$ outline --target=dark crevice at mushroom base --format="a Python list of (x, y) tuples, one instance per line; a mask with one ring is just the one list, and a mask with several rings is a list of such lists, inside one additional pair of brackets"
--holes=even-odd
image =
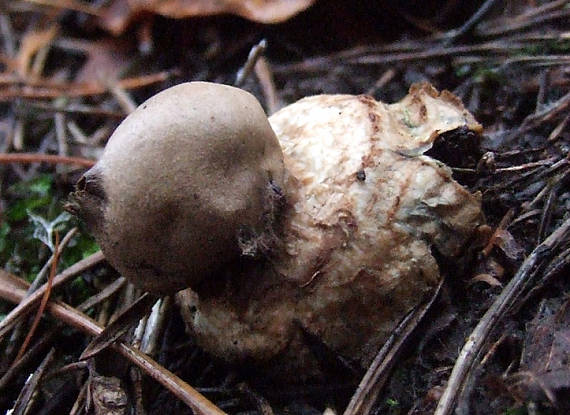
[(442, 162), (453, 169), (470, 169), (472, 172), (454, 170), (453, 175), (454, 179), (464, 186), (472, 187), (476, 182), (479, 177), (475, 174), (478, 165), (484, 153), (481, 147), (481, 139), (480, 135), (465, 126), (440, 134), (434, 142), (432, 148), (425, 152), (426, 155)]

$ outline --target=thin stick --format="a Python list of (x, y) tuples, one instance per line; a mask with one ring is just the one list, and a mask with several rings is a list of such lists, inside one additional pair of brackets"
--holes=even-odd
[(55, 235), (55, 246), (50, 272), (47, 283), (46, 289), (42, 297), (41, 302), (27, 335), (16, 356), (15, 361), (16, 363), (22, 357), (27, 348), (32, 337), (35, 332), (44, 312), (52, 290), (53, 281), (55, 277), (60, 252), (59, 249), (59, 234), (56, 230)]
[(23, 164), (38, 163), (45, 163), (58, 165), (59, 164), (75, 165), (88, 168), (92, 167), (96, 162), (93, 160), (77, 157), (31, 153), (0, 153), (0, 164), (15, 163)]
[(497, 0), (486, 0), (484, 4), (458, 29), (451, 31), (448, 38), (442, 43), (446, 46), (448, 46), (460, 39), (471, 33), (476, 26), (491, 10), (494, 6)]
[(406, 315), (377, 354), (361, 381), (350, 402), (344, 412), (344, 415), (362, 415), (369, 414), (372, 407), (386, 380), (389, 373), (395, 362), (396, 358), (406, 341), (430, 308), (435, 300), (438, 296), (443, 284), (443, 279), (442, 279), (430, 299), (418, 308)]
[(254, 67), (254, 71), (261, 87), (267, 107), (267, 111), (269, 115), (275, 113), (279, 108), (279, 101), (274, 82), (272, 71), (268, 62), (263, 56), (260, 56), (257, 61)]
[(109, 298), (126, 285), (127, 281), (124, 277), (119, 277), (113, 282), (108, 285), (102, 290), (97, 294), (90, 297), (78, 306), (77, 305), (77, 309), (83, 312), (85, 312), (90, 308), (104, 301)]
[(70, 10), (81, 12), (95, 16), (102, 17), (103, 15), (103, 11), (87, 3), (81, 1), (75, 0), (60, 0), (56, 1), (38, 0), (23, 0), (27, 2), (44, 6)]
[[(68, 97), (80, 97), (106, 94), (108, 91), (107, 87), (101, 82), (73, 83), (50, 82), (42, 79), (43, 85), (36, 81), (27, 80), (22, 84), (21, 79), (16, 78), (9, 76), (3, 76), (0, 72), (0, 86), (6, 85), (8, 86), (0, 88), (0, 102), (11, 101), (16, 98), (41, 99), (58, 98), (63, 96)], [(142, 75), (137, 77), (124, 79), (117, 81), (117, 85), (124, 89), (134, 89), (165, 81), (171, 77), (173, 72), (165, 71), (148, 75)]]
[(2, 391), (22, 369), (32, 362), (33, 359), (37, 358), (38, 354), (56, 339), (60, 335), (61, 323), (52, 328), (38, 341), (31, 347), (27, 351), (19, 360), (14, 362), (6, 372), (2, 376), (0, 379), (0, 391)]
[[(31, 312), (36, 303), (40, 301), (47, 288), (48, 287), (44, 284), (33, 293), (21, 301), (0, 323), (0, 338), (5, 335), (8, 330), (21, 318)], [(53, 283), (53, 289), (79, 274), (89, 268), (103, 261), (104, 260), (104, 256), (101, 251), (95, 253), (71, 266), (55, 277)], [(4, 273), (6, 272), (0, 269), (0, 273)]]
[[(199, 415), (225, 415), (225, 413), (184, 381), (160, 365), (150, 357), (135, 349), (119, 341), (113, 348), (169, 390), (177, 397), (190, 407)], [(48, 311), (57, 318), (67, 324), (82, 331), (87, 334), (93, 336), (99, 335), (103, 330), (95, 321), (68, 305), (59, 301), (50, 301), (47, 306)], [(17, 286), (12, 280), (16, 277), (5, 278), (0, 285), (0, 298), (16, 303), (20, 302), (24, 299), (25, 291)]]
[(260, 56), (265, 52), (267, 45), (267, 41), (263, 38), (257, 45), (253, 46), (249, 53), (244, 67), (239, 70), (236, 76), (236, 79), (234, 83), (235, 86), (241, 86), (250, 74)]
[(500, 232), (507, 228), (509, 224), (512, 220), (514, 216), (515, 211), (511, 208), (504, 216), (501, 220), (492, 236), (491, 237), (482, 252), (484, 256), (488, 256), (493, 248)]
[(446, 388), (433, 415), (447, 415), (452, 413), (458, 397), (461, 392), (475, 361), (488, 337), (489, 333), (496, 327), (503, 317), (505, 312), (511, 307), (533, 274), (534, 267), (542, 261), (558, 244), (561, 240), (567, 236), (570, 230), (570, 219), (568, 219), (547, 238), (544, 242), (537, 246), (523, 263), (515, 275), (496, 299), (472, 332), (462, 349), (451, 374)]
[(22, 415), (28, 412), (29, 410), (38, 386), (41, 379), (50, 365), (55, 355), (55, 349), (52, 348), (48, 353), (34, 373), (29, 377), (21, 391), (15, 404), (13, 409), (9, 413), (17, 415)]
[[(38, 273), (30, 285), (28, 289), (28, 295), (36, 291), (39, 286), (44, 282), (45, 276), (51, 268), (57, 252), (53, 252), (51, 256)], [(74, 227), (68, 232), (60, 242), (59, 245), (58, 255), (61, 255), (61, 252), (66, 248), (68, 244), (78, 231), (78, 227)]]
[(124, 119), (127, 115), (127, 114), (117, 111), (107, 110), (81, 104), (73, 104), (66, 107), (59, 107), (42, 102), (28, 102), (17, 108), (20, 112), (27, 109), (35, 109), (52, 113), (75, 114), (110, 118), (120, 120)]

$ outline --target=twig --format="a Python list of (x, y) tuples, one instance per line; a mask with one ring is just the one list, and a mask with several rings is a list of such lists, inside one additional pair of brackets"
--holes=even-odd
[(95, 295), (91, 296), (77, 307), (79, 311), (86, 312), (90, 308), (109, 298), (113, 295), (125, 285), (127, 281), (124, 277), (118, 277), (115, 281), (108, 285), (101, 291)]
[(43, 360), (40, 365), (22, 389), (13, 409), (10, 413), (14, 415), (22, 415), (26, 413), (29, 408), (29, 403), (46, 369), (50, 364), (55, 354), (55, 349), (51, 349)]
[[(8, 330), (21, 318), (26, 315), (32, 310), (36, 303), (40, 301), (44, 293), (47, 288), (45, 284), (32, 294), (21, 301), (0, 323), (0, 338), (5, 335)], [(87, 269), (103, 261), (104, 257), (101, 251), (95, 253), (71, 266), (55, 277), (53, 283), (53, 289), (64, 283)], [(0, 277), (5, 277), (7, 273), (3, 270), (0, 269)]]
[(445, 390), (433, 415), (447, 415), (451, 413), (477, 357), (480, 353), (483, 345), (486, 341), (491, 330), (495, 328), (504, 316), (505, 312), (511, 307), (533, 274), (534, 267), (542, 262), (545, 257), (551, 254), (552, 250), (567, 236), (570, 230), (570, 219), (568, 219), (547, 238), (544, 242), (537, 246), (523, 263), (515, 275), (490, 307), (472, 332), (460, 353), (449, 379)]
[[(56, 255), (60, 255), (63, 250), (71, 240), (78, 230), (77, 228), (72, 228), (64, 237), (60, 243), (59, 248), (55, 251), (37, 274), (32, 283), (27, 288), (27, 292), (26, 296), (30, 296), (40, 285), (44, 283), (45, 277), (48, 272), (51, 268)], [(20, 340), (27, 325), (20, 323), (13, 331), (9, 343), (9, 347), (6, 348), (6, 356), (12, 356), (16, 346), (20, 343)]]
[(483, 4), (459, 29), (453, 30), (449, 33), (443, 44), (446, 46), (453, 44), (454, 42), (463, 38), (467, 35), (471, 33), (476, 26), (491, 10), (497, 1), (498, 0), (486, 0)]
[(46, 376), (48, 378), (53, 378), (57, 376), (60, 376), (64, 374), (80, 371), (87, 370), (89, 369), (89, 362), (81, 361), (77, 362), (74, 362), (57, 368), (49, 372)]
[[(128, 114), (117, 111), (112, 111), (81, 104), (76, 104), (65, 107), (59, 107), (41, 102), (29, 102), (29, 101), (22, 105), (21, 106), (25, 109), (36, 109), (48, 112), (70, 114), (77, 114), (111, 118), (114, 119), (121, 120), (127, 116)], [(21, 108), (16, 107), (18, 111)]]
[(527, 9), (529, 10), (516, 18), (521, 21), (523, 18), (528, 18), (532, 17), (554, 10), (565, 7), (568, 4), (569, 0), (554, 0), (546, 3), (540, 6), (532, 7)]
[(145, 293), (144, 295), (131, 304), (97, 336), (93, 338), (89, 344), (84, 350), (78, 360), (87, 360), (93, 357), (114, 343), (126, 333), (136, 321), (140, 319), (142, 315), (146, 315), (156, 301), (156, 298), (148, 293)]
[(172, 304), (171, 297), (165, 297), (160, 300), (154, 305), (151, 313), (148, 319), (142, 339), (140, 349), (145, 353), (153, 357), (156, 356), (158, 340), (162, 335), (166, 319), (169, 314)]
[(122, 355), (138, 366), (141, 370), (164, 386), (169, 390), (177, 397), (194, 410), (197, 414), (206, 415), (224, 415), (225, 413), (221, 410), (181, 379), (138, 350), (134, 349), (123, 343), (119, 343), (114, 349), (119, 351)]
[(552, 212), (553, 206), (556, 202), (555, 203), (555, 199), (558, 192), (559, 184), (552, 186), (552, 187), (546, 199), (543, 207), (542, 212), (538, 233), (538, 243), (542, 242), (544, 239), (552, 217)]
[(29, 364), (32, 360), (36, 358), (39, 353), (56, 338), (56, 336), (60, 334), (59, 330), (61, 326), (60, 324), (59, 327), (52, 328), (23, 355), (22, 358), (15, 362), (3, 375), (0, 379), (0, 391), (5, 388), (19, 371), (21, 369)]
[(239, 86), (243, 85), (244, 81), (248, 78), (254, 68), (255, 65), (260, 56), (264, 53), (267, 45), (267, 41), (263, 38), (257, 45), (253, 46), (248, 55), (246, 62), (242, 68), (238, 71), (234, 85)]
[(102, 81), (106, 84), (108, 89), (111, 93), (122, 110), (128, 114), (129, 114), (135, 111), (137, 107), (136, 103), (126, 90), (119, 85), (117, 81), (112, 81), (110, 80), (106, 81)]
[[(160, 365), (150, 357), (135, 349), (121, 342), (111, 347), (139, 367), (148, 375), (160, 383), (200, 415), (226, 415), (221, 410), (181, 379)], [(98, 336), (103, 330), (95, 321), (66, 304), (59, 301), (50, 301), (47, 307), (49, 312), (63, 322), (92, 336)], [(17, 303), (23, 300), (25, 291), (12, 282), (15, 276), (8, 279), (2, 279), (3, 283), (0, 286), (0, 297), (8, 301)]]
[[(0, 85), (7, 84), (8, 86), (0, 87), (0, 102), (6, 101), (10, 101), (16, 98), (46, 99), (50, 98), (67, 97), (80, 97), (98, 95), (104, 94), (108, 92), (108, 87), (101, 82), (77, 83), (64, 83), (50, 82), (45, 80), (32, 82), (28, 80), (22, 84), (21, 79), (0, 74)], [(117, 85), (125, 90), (138, 88), (165, 81), (171, 77), (172, 72), (164, 71), (155, 74), (145, 75), (132, 78), (124, 79), (117, 81)]]
[(538, 167), (534, 170), (528, 172), (522, 173), (513, 179), (502, 183), (494, 187), (493, 190), (496, 191), (506, 189), (511, 189), (520, 183), (523, 183), (530, 179), (535, 183), (547, 176), (554, 174), (559, 170), (561, 170), (566, 167), (570, 164), (570, 160), (567, 158), (563, 158), (548, 167)]
[(550, 87), (550, 72), (547, 70), (543, 70), (540, 74), (538, 78), (538, 90), (536, 100), (535, 112), (539, 112), (544, 106), (546, 99), (547, 92)]
[(58, 165), (59, 164), (64, 164), (75, 165), (88, 168), (92, 167), (95, 163), (95, 161), (79, 157), (72, 157), (68, 156), (54, 155), (31, 153), (2, 153), (0, 156), (0, 164), (15, 163), (23, 164), (38, 163), (46, 163)]
[(267, 60), (262, 55), (257, 61), (254, 67), (255, 73), (261, 87), (267, 107), (267, 111), (269, 115), (275, 113), (279, 108), (279, 101), (273, 78), (273, 73)]
[(544, 270), (543, 274), (540, 279), (518, 303), (516, 307), (516, 312), (527, 303), (526, 302), (540, 290), (544, 288), (545, 285), (549, 283), (552, 277), (559, 274), (566, 267), (570, 264), (570, 248), (566, 248), (566, 249), (554, 258), (548, 265)]
[(537, 162), (531, 162), (520, 165), (502, 168), (497, 168), (493, 173), (497, 174), (498, 173), (515, 172), (532, 168), (547, 165), (552, 165), (556, 161), (555, 157), (549, 159), (536, 161)]
[(103, 16), (103, 12), (97, 8), (81, 1), (77, 0), (23, 0), (23, 1), (44, 6), (51, 7), (76, 11), (100, 17)]
[(24, 147), (24, 135), (25, 126), (23, 120), (19, 119), (17, 119), (13, 130), (12, 145), (15, 150), (19, 151), (23, 149)]
[(8, 15), (0, 12), (0, 33), (2, 34), (4, 50), (9, 58), (13, 58), (16, 53), (16, 42), (11, 22)]
[(55, 235), (55, 248), (49, 276), (44, 294), (41, 299), (41, 301), (31, 326), (26, 337), (17, 354), (15, 359), (16, 363), (23, 355), (39, 323), (44, 312), (52, 290), (53, 283), (56, 273), (60, 253), (59, 246), (59, 234), (56, 230)]
[(513, 138), (542, 124), (543, 122), (551, 120), (554, 116), (567, 110), (570, 105), (570, 92), (568, 92), (558, 100), (548, 105), (541, 111), (535, 112), (526, 117), (520, 126), (510, 134), (507, 136), (507, 140)]
[(443, 278), (432, 296), (427, 302), (407, 315), (398, 326), (377, 354), (360, 383), (343, 415), (364, 415), (368, 414), (387, 378), (389, 372), (393, 366), (396, 358), (406, 341), (430, 308), (437, 297), (443, 284)]
[[(443, 47), (435, 42), (431, 45), (425, 42), (401, 43), (381, 48), (358, 48), (329, 55), (306, 59), (301, 62), (274, 65), (274, 74), (286, 74), (298, 72), (309, 73), (323, 71), (330, 71), (331, 65), (340, 63), (346, 65), (378, 65), (385, 64), (394, 65), (398, 63), (417, 62), (432, 59), (451, 58), (456, 59), (463, 56), (469, 56), (487, 62), (493, 59), (505, 59), (523, 51), (531, 45), (540, 45), (548, 40), (526, 41), (522, 38), (515, 38), (470, 45), (463, 45), (447, 47)], [(523, 56), (524, 58), (541, 59), (563, 58), (562, 64), (567, 60), (565, 55), (541, 56)]]
[(570, 120), (570, 112), (553, 130), (550, 134), (547, 141), (549, 142), (553, 142), (559, 138), (560, 134), (564, 131)]
[(504, 343), (504, 342), (507, 338), (507, 336), (504, 332), (497, 341), (493, 343), (489, 350), (486, 354), (481, 361), (481, 366), (484, 366), (496, 353), (499, 346)]
[(538, 209), (533, 209), (522, 214), (512, 221), (509, 227), (513, 227), (521, 222), (522, 222), (535, 216), (539, 216), (542, 210)]
[(484, 28), (477, 30), (477, 35), (483, 37), (503, 36), (510, 33), (527, 29), (553, 20), (566, 19), (570, 16), (570, 10), (566, 9), (561, 9), (547, 12), (536, 16), (531, 16), (526, 19), (511, 19), (507, 22), (505, 21), (493, 28)]
[[(544, 160), (540, 160), (535, 162), (531, 162), (520, 165), (513, 166), (502, 168), (496, 168), (490, 171), (491, 174), (496, 174), (505, 173), (516, 172), (542, 166), (550, 166), (556, 161), (556, 157), (552, 157), (552, 158)], [(452, 170), (465, 173), (478, 173), (478, 169), (466, 168), (462, 168), (452, 167)]]
[(80, 391), (74, 403), (74, 404), (69, 413), (69, 415), (75, 415), (79, 414), (84, 413), (84, 411), (85, 401), (88, 394), (89, 384), (89, 382), (85, 382)]
[(68, 156), (69, 150), (66, 128), (66, 121), (64, 113), (54, 113), (54, 123), (58, 148), (58, 155), (63, 156)]
[(258, 410), (261, 415), (274, 415), (274, 412), (266, 398), (265, 398), (254, 390), (250, 388), (250, 387), (246, 382), (238, 384), (237, 390), (243, 394), (250, 400), (255, 404)]
[(377, 90), (381, 89), (386, 85), (395, 77), (397, 73), (395, 69), (394, 68), (390, 68), (382, 73), (382, 74), (377, 80), (372, 87), (369, 88), (366, 92), (367, 95), (373, 95), (375, 94)]
[(493, 248), (495, 244), (497, 238), (502, 231), (508, 227), (510, 223), (514, 216), (515, 211), (511, 208), (504, 216), (501, 220), (493, 234), (489, 240), (487, 244), (482, 251), (484, 256), (488, 256)]
[(41, 269), (36, 276), (28, 289), (28, 295), (36, 291), (39, 286), (44, 283), (45, 276), (52, 267), (53, 262), (56, 256), (60, 256), (62, 252), (68, 244), (78, 231), (78, 228), (74, 227), (66, 234), (59, 244), (59, 248), (53, 252), (48, 260)]
[(135, 411), (135, 415), (146, 415), (143, 402), (143, 387), (142, 383), (143, 377), (139, 368), (131, 365), (129, 372), (130, 377), (133, 384), (134, 397), (135, 405), (134, 403)]

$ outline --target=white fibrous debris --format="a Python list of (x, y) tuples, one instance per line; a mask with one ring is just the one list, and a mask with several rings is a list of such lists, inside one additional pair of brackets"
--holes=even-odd
[(284, 108), (268, 119), (282, 147), (287, 174), (283, 191), (287, 203), (276, 235), (280, 241), (264, 261), (257, 260), (224, 271), (221, 283), (207, 289), (181, 292), (177, 297), (188, 329), (206, 351), (232, 362), (255, 362), (280, 376), (313, 377), (322, 373), (321, 363), (311, 348), (310, 341), (317, 341), (336, 354), (366, 367), (400, 320), (433, 292), (441, 277), (432, 249), (447, 257), (457, 257), (477, 227), (484, 222), (479, 198), (453, 180), (451, 170), (440, 162), (423, 154), (442, 133), (462, 127), (478, 133), (482, 128), (456, 97), (447, 92), (439, 93), (427, 84), (412, 86), (408, 96), (398, 103), (387, 105), (368, 96), (324, 95), (305, 98)]

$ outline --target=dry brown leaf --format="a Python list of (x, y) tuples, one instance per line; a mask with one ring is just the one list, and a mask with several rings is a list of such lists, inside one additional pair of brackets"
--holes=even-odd
[(474, 277), (469, 281), (469, 285), (472, 285), (478, 282), (483, 282), (493, 287), (498, 286), (502, 286), (501, 282), (504, 278), (505, 274), (505, 269), (494, 257), (490, 256), (490, 257), (485, 258), (485, 260), (476, 265), (476, 268), (473, 273)]
[(101, 21), (102, 26), (116, 35), (121, 34), (133, 19), (143, 13), (153, 13), (172, 18), (182, 18), (196, 16), (206, 16), (220, 14), (234, 14), (256, 22), (272, 24), (282, 22), (311, 6), (315, 0), (220, 0), (216, 1), (206, 0), (114, 0), (104, 14)]
[(506, 256), (510, 261), (516, 262), (521, 261), (524, 257), (525, 253), (524, 248), (522, 248), (509, 231), (505, 230), (498, 230), (496, 237), (495, 246), (497, 246)]

